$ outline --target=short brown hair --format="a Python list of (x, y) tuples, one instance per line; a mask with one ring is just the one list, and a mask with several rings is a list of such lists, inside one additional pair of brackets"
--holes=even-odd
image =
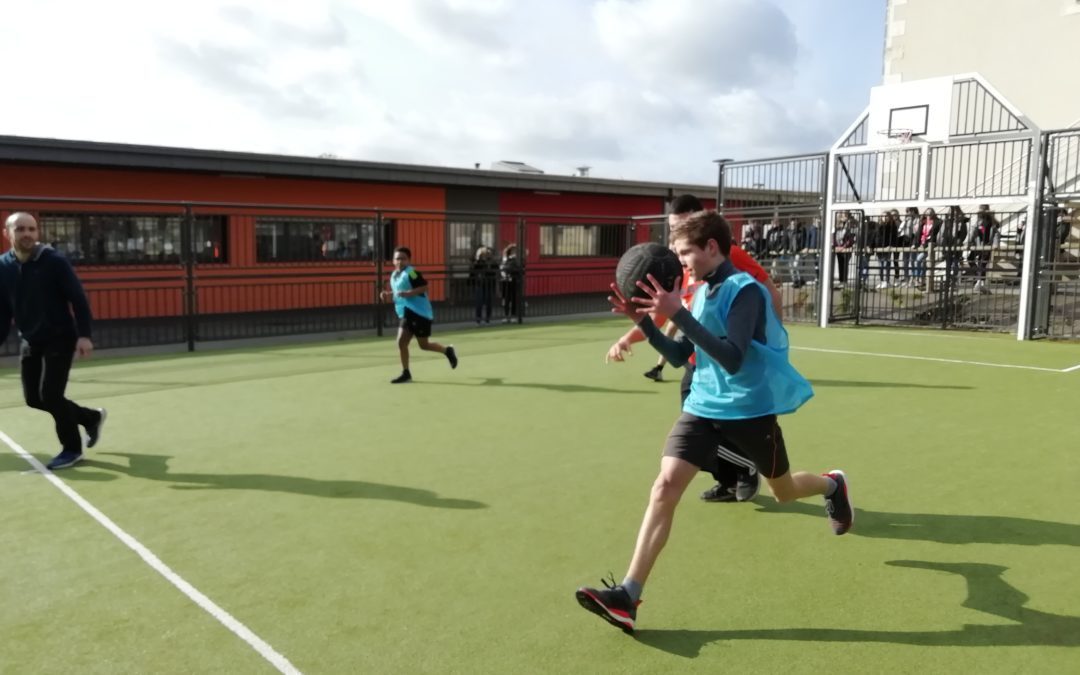
[(724, 217), (714, 210), (707, 210), (695, 213), (671, 226), (669, 242), (673, 244), (677, 239), (684, 239), (701, 248), (705, 248), (709, 239), (716, 240), (720, 251), (725, 257), (729, 256), (732, 243), (732, 234), (730, 226)]

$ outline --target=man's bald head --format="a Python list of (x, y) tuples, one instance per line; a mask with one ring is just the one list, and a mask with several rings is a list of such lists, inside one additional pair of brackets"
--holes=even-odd
[(37, 226), (37, 221), (32, 215), (26, 212), (14, 212), (6, 220), (6, 228), (12, 230), (13, 230), (20, 225), (31, 225), (35, 227)]
[(15, 212), (7, 218), (4, 230), (4, 236), (11, 244), (20, 260), (24, 260), (30, 256), (38, 243), (40, 232), (36, 219), (30, 214), (26, 212)]

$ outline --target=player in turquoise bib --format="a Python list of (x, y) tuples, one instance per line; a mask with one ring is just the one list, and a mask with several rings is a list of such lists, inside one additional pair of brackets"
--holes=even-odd
[[(764, 313), (765, 329), (765, 342), (750, 341), (741, 365), (735, 373), (728, 372), (716, 359), (709, 358), (701, 347), (694, 347), (699, 365), (695, 371), (691, 392), (684, 404), (683, 411), (700, 417), (724, 420), (746, 419), (792, 413), (813, 396), (811, 385), (788, 362), (788, 335), (772, 310)], [(734, 301), (743, 290), (753, 293), (762, 292), (766, 307), (771, 300), (766, 289), (745, 272), (738, 272), (727, 277), (722, 284), (700, 286), (693, 299), (691, 313), (704, 329), (721, 339), (727, 337), (727, 324)]]
[[(671, 244), (684, 266), (705, 283), (696, 291), (690, 309), (681, 307), (679, 290), (666, 291), (650, 275), (649, 284), (637, 283), (649, 296), (628, 302), (613, 283), (612, 309), (636, 322), (649, 341), (676, 368), (695, 355), (697, 366), (682, 413), (669, 434), (628, 570), (622, 583), (602, 589), (583, 587), (575, 595), (582, 606), (629, 633), (634, 629), (642, 589), (671, 531), (675, 508), (696, 473), (715, 464), (718, 448), (727, 449), (729, 461), (754, 465), (779, 503), (823, 494), (833, 533), (844, 534), (852, 527), (854, 517), (845, 474), (837, 469), (821, 475), (804, 472), (792, 473), (777, 415), (792, 413), (814, 395), (811, 386), (788, 361), (788, 335), (776, 316), (767, 289), (747, 274), (738, 271), (727, 258), (733, 241), (727, 220), (714, 211), (701, 211), (671, 227)], [(670, 317), (683, 334), (678, 340), (667, 337), (650, 321), (649, 313)]]
[(411, 265), (411, 250), (406, 247), (397, 247), (394, 252), (395, 271), (391, 274), (390, 290), (380, 292), (383, 300), (393, 299), (396, 313), (399, 319), (399, 327), (397, 341), (403, 372), (390, 383), (406, 383), (412, 380), (409, 364), (409, 344), (414, 336), (422, 350), (437, 352), (445, 355), (453, 369), (457, 367), (458, 360), (454, 347), (429, 341), (432, 329), (434, 315), (432, 306), (427, 294), (427, 283), (422, 274)]

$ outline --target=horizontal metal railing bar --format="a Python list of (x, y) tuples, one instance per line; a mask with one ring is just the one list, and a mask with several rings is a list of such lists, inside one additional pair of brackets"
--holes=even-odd
[(815, 153), (799, 155), (779, 156), (759, 159), (743, 160), (725, 162), (723, 166), (728, 169), (742, 166), (764, 164), (772, 164), (784, 162), (788, 162), (793, 163), (801, 161), (810, 161), (825, 158), (828, 154), (826, 151), (819, 153)]

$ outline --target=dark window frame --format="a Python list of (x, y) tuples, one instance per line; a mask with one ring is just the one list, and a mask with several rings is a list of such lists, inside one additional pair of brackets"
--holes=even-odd
[[(500, 237), (500, 227), (498, 221), (488, 220), (452, 220), (448, 219), (446, 224), (447, 232), (447, 259), (453, 262), (474, 261), (477, 249), (482, 246), (489, 246), (498, 253)], [(469, 243), (463, 247), (458, 245), (460, 239), (469, 238)]]
[[(540, 258), (619, 258), (626, 251), (628, 235), (626, 223), (545, 223), (540, 225)], [(598, 235), (587, 240), (574, 241), (575, 232), (580, 237), (588, 235), (593, 228), (600, 228)], [(551, 237), (550, 241), (545, 241), (546, 237)]]
[[(40, 212), (38, 219), (41, 229), (41, 242), (52, 245), (77, 266), (102, 266), (106, 267), (172, 265), (183, 263), (184, 216), (180, 214), (136, 213), (63, 212)], [(223, 215), (198, 215), (193, 217), (194, 230), (192, 236), (196, 262), (200, 264), (226, 264), (228, 260), (228, 217)]]
[[(304, 263), (319, 264), (342, 263), (375, 263), (377, 218), (338, 218), (295, 216), (257, 216), (255, 220), (256, 264)], [(382, 242), (385, 261), (391, 260), (397, 237), (397, 219), (382, 218)], [(274, 233), (266, 234), (267, 228), (274, 228)]]

